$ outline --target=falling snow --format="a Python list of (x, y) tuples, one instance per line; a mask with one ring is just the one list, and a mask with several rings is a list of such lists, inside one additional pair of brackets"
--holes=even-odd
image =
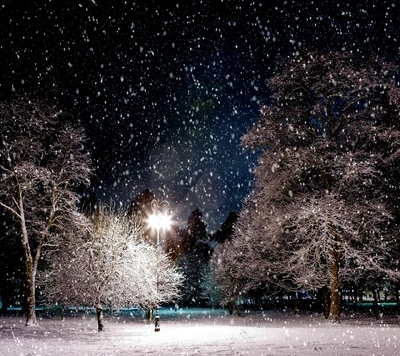
[[(273, 1), (267, 4), (259, 1), (211, 2), (196, 2), (190, 6), (181, 4), (143, 5), (139, 2), (116, 5), (105, 5), (96, 1), (80, 3), (66, 0), (61, 7), (46, 0), (19, 6), (9, 1), (2, 5), (2, 51), (9, 54), (1, 57), (0, 90), (3, 97), (12, 93), (47, 92), (81, 120), (86, 126), (97, 163), (99, 182), (92, 185), (100, 198), (111, 198), (126, 203), (146, 187), (158, 192), (185, 211), (181, 217), (185, 220), (189, 211), (198, 206), (214, 217), (208, 222), (213, 229), (219, 226), (230, 210), (239, 211), (242, 200), (249, 191), (249, 185), (242, 182), (253, 180), (247, 169), (255, 163), (255, 156), (244, 156), (239, 146), (239, 138), (257, 117), (259, 107), (268, 101), (267, 80), (273, 69), (275, 59), (311, 46), (326, 49), (348, 48), (354, 51), (373, 50), (384, 55), (398, 55), (398, 5), (391, 1), (373, 1), (360, 6), (330, 2), (303, 4), (293, 1)], [(151, 151), (174, 145), (176, 178), (161, 185), (152, 179)], [(217, 184), (227, 186), (225, 199), (213, 198), (216, 192), (211, 188), (210, 194), (198, 194), (194, 201), (190, 191), (210, 168), (217, 172)], [(127, 169), (133, 174), (123, 175)]]

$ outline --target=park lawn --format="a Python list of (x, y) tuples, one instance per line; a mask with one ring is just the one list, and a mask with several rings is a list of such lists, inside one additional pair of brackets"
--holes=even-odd
[(20, 356), (37, 355), (222, 355), (348, 355), (400, 355), (400, 326), (397, 317), (384, 315), (382, 320), (375, 320), (371, 314), (343, 314), (341, 324), (333, 324), (325, 320), (320, 314), (305, 312), (295, 315), (288, 309), (284, 311), (247, 311), (243, 317), (231, 316), (221, 309), (181, 309), (177, 311), (168, 308), (160, 310), (161, 322), (161, 332), (154, 332), (154, 326), (147, 323), (141, 310), (124, 311), (105, 318), (105, 332), (98, 333), (95, 314), (69, 313), (63, 321), (59, 316), (40, 315), (38, 327), (25, 327), (23, 316), (0, 316), (0, 355)]

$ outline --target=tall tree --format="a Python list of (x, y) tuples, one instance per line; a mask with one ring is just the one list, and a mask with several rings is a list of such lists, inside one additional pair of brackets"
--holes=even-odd
[(206, 231), (207, 227), (202, 218), (202, 213), (199, 209), (195, 209), (189, 216), (187, 226), (188, 232), (186, 240), (184, 242), (184, 250), (179, 259), (179, 265), (185, 276), (182, 299), (187, 305), (200, 305), (204, 300), (202, 290), (202, 285), (203, 279), (202, 272), (207, 264), (211, 254), (210, 242)]
[(399, 213), (387, 192), (400, 189), (391, 187), (385, 174), (394, 170), (398, 172), (398, 155), (400, 144), (397, 98), (398, 91), (393, 81), (395, 67), (377, 58), (359, 58), (351, 53), (334, 52), (329, 54), (309, 53), (298, 54), (290, 60), (279, 63), (277, 73), (268, 83), (273, 93), (271, 104), (262, 108), (261, 117), (242, 139), (243, 147), (262, 151), (255, 173), (256, 186), (239, 217), (234, 237), (245, 243), (250, 241), (251, 248), (243, 249), (251, 266), (242, 265), (248, 272), (257, 260), (259, 273), (252, 277), (255, 284), (279, 276), (276, 280), (287, 281), (286, 285), (311, 289), (328, 285), (331, 294), (329, 318), (333, 321), (340, 321), (340, 289), (342, 280), (355, 277), (355, 273), (379, 272), (389, 276), (395, 273), (385, 261), (394, 258), (390, 254), (394, 239), (393, 215)]
[(192, 252), (199, 253), (199, 251), (197, 251), (203, 243), (207, 241), (207, 226), (202, 218), (203, 214), (200, 209), (197, 208), (189, 215), (187, 224), (188, 234), (187, 239), (185, 243), (185, 249)]
[(24, 251), (27, 325), (37, 325), (35, 310), (35, 298), (36, 276), (43, 249), (55, 243), (57, 233), (80, 226), (80, 216), (77, 212), (76, 204), (79, 196), (73, 191), (78, 187), (89, 183), (90, 165), (90, 157), (84, 147), (85, 137), (83, 130), (68, 116), (43, 100), (20, 97), (0, 104), (0, 169), (1, 173), (0, 188), (0, 206), (13, 215), (18, 223), (19, 236)]

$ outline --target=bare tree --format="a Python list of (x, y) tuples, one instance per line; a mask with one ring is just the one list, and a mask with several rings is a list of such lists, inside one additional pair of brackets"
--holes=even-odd
[(103, 312), (104, 306), (109, 305), (119, 307), (131, 305), (156, 306), (178, 298), (182, 275), (174, 268), (174, 264), (162, 250), (145, 241), (141, 235), (141, 226), (127, 217), (121, 212), (115, 212), (111, 209), (101, 206), (92, 216), (88, 235), (74, 236), (66, 239), (59, 249), (51, 252), (49, 256), (51, 267), (44, 281), (44, 294), (51, 303), (57, 302), (64, 305), (90, 305), (96, 308), (98, 319), (98, 331), (104, 331)]
[(35, 294), (36, 276), (43, 249), (55, 243), (55, 234), (66, 230), (79, 228), (82, 218), (77, 212), (76, 204), (79, 199), (73, 190), (81, 185), (89, 183), (90, 165), (90, 157), (84, 147), (85, 136), (83, 130), (66, 115), (44, 101), (20, 97), (7, 102), (0, 103), (0, 169), (1, 173), (0, 188), (0, 206), (13, 215), (18, 222), (20, 238), (24, 251), (24, 256), (26, 283), (26, 303), (27, 325), (37, 325), (35, 310)]
[(270, 87), (274, 94), (270, 105), (263, 107), (260, 118), (242, 139), (243, 147), (263, 150), (256, 171), (256, 186), (240, 214), (235, 230), (234, 243), (240, 245), (248, 263), (240, 264), (237, 270), (255, 284), (263, 282), (275, 282), (287, 288), (317, 288), (329, 285), (331, 296), (329, 319), (340, 321), (340, 295), (341, 281), (353, 278), (358, 274), (377, 272), (396, 278), (398, 274), (385, 263), (390, 256), (393, 239), (393, 216), (399, 213), (388, 192), (394, 192), (388, 172), (398, 171), (399, 134), (397, 92), (392, 79), (394, 67), (376, 58), (360, 59), (350, 53), (339, 52), (326, 54), (308, 53), (295, 56), (292, 60), (281, 62), (278, 72), (270, 81)]

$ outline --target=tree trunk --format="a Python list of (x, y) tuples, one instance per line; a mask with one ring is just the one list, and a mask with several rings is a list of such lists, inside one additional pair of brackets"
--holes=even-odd
[(378, 302), (378, 294), (376, 289), (374, 287), (372, 291), (373, 295), (373, 311), (377, 321), (378, 319), (379, 321), (380, 317)]
[(293, 293), (294, 305), (294, 313), (296, 316), (299, 312), (299, 301), (297, 292), (295, 292)]
[(149, 324), (152, 324), (153, 316), (153, 309), (149, 307), (150, 308), (146, 309), (146, 316)]
[(61, 320), (64, 321), (65, 319), (65, 306), (63, 305), (61, 305)]
[(232, 302), (228, 302), (227, 304), (228, 312), (229, 310), (229, 315), (233, 315), (234, 305)]
[(340, 291), (339, 268), (339, 262), (338, 253), (334, 250), (331, 255), (331, 259), (329, 268), (330, 276), (330, 285), (331, 297), (330, 304), (329, 319), (330, 321), (340, 323)]
[(103, 312), (103, 308), (100, 306), (96, 306), (97, 319), (98, 323), (98, 332), (101, 332), (105, 330), (104, 325)]
[(243, 315), (243, 310), (240, 304), (239, 304), (235, 302), (234, 305), (234, 307), (238, 316), (238, 317), (242, 317)]
[[(29, 244), (28, 233), (26, 225), (22, 195), (21, 190), (19, 193), (19, 199), (20, 223), (22, 235), (21, 234), (22, 243), (24, 251), (25, 259), (25, 279), (26, 297), (25, 310), (27, 319), (26, 320), (26, 326), (38, 325), (37, 324), (35, 309), (35, 298), (36, 266), (32, 257), (31, 248)], [(37, 253), (40, 251), (38, 246)]]
[(31, 260), (27, 260), (26, 263), (26, 306), (25, 310), (26, 314), (26, 326), (30, 326), (37, 325), (37, 322), (35, 308), (35, 276), (33, 271), (32, 264)]

